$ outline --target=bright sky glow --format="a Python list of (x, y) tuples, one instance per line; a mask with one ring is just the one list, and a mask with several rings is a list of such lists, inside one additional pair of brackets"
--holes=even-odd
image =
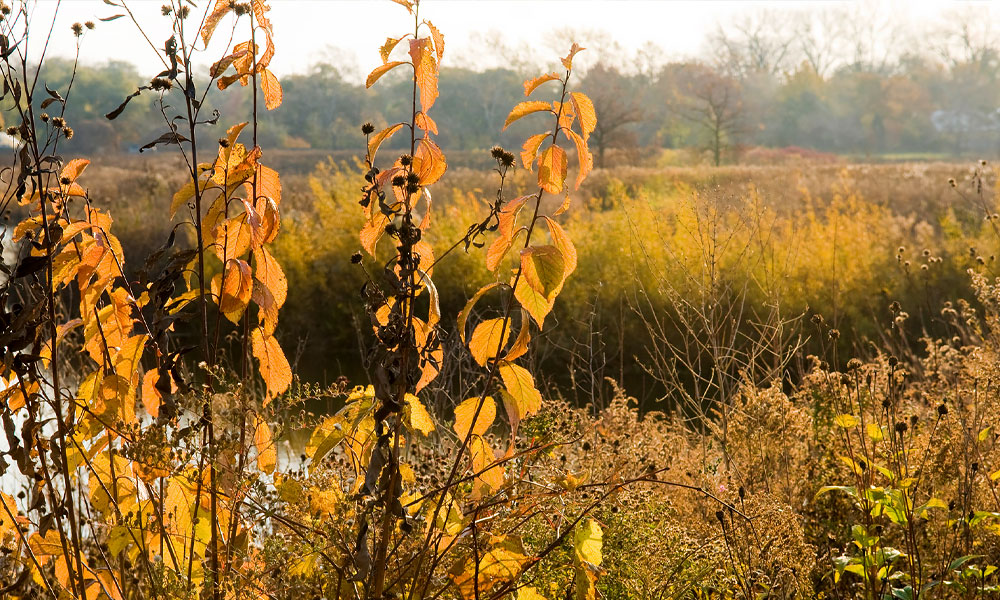
[[(762, 8), (781, 12), (808, 11), (833, 6), (852, 8), (858, 15), (885, 13), (916, 31), (918, 26), (943, 21), (947, 13), (964, 7), (989, 12), (989, 3), (934, 0), (893, 0), (860, 2), (723, 0), (709, 1), (597, 0), (424, 0), (420, 14), (435, 23), (446, 36), (446, 64), (466, 66), (497, 66), (501, 61), (477, 54), (472, 42), (489, 36), (547, 63), (557, 57), (550, 35), (556, 27), (579, 30), (582, 45), (588, 45), (587, 32), (602, 31), (630, 55), (651, 42), (663, 50), (664, 58), (684, 58), (699, 54), (717, 23)], [(307, 71), (309, 66), (319, 61), (342, 63), (342, 71), (356, 80), (380, 62), (376, 51), (388, 35), (406, 32), (413, 24), (403, 8), (386, 0), (271, 0), (277, 50), (271, 69), (278, 75)], [(98, 0), (62, 0), (50, 52), (64, 56), (72, 55), (75, 41), (70, 32), (72, 22), (95, 21), (98, 28), (83, 37), (81, 55), (86, 64), (118, 59), (135, 63), (145, 75), (161, 68), (152, 50), (127, 17), (103, 24), (96, 20), (121, 11)], [(158, 48), (169, 35), (169, 26), (159, 9), (168, 0), (132, 0), (128, 5)], [(38, 0), (34, 8), (36, 23), (47, 23), (58, 1)], [(592, 45), (589, 60), (597, 60)], [(247, 37), (238, 32), (236, 42)]]

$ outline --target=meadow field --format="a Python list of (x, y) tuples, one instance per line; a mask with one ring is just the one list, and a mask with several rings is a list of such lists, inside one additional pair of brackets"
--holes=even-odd
[[(860, 50), (828, 76), (812, 45), (799, 67), (749, 65), (722, 29), (718, 62), (675, 62), (629, 75), (647, 105), (673, 104), (647, 129), (604, 63), (580, 63), (581, 45), (561, 38), (555, 70), (498, 69), (441, 71), (446, 39), (414, 0), (390, 4), (411, 28), (366, 51), (380, 59), (361, 84), (348, 84), (331, 65), (281, 79), (271, 69), (280, 3), (176, 0), (161, 6), (157, 33), (123, 0), (105, 0), (100, 9), (121, 12), (62, 28), (75, 43), (75, 58), (46, 56), (56, 23), (34, 24), (40, 9), (77, 7), (0, 0), (0, 100), (9, 158), (0, 174), (0, 258), (0, 599), (103, 600), (599, 600), (983, 599), (1000, 597), (1000, 190), (995, 166), (966, 152), (995, 149), (995, 110), (977, 76), (1000, 59), (962, 37), (971, 58), (935, 68), (908, 54), (891, 69)], [(81, 67), (82, 39), (118, 19), (137, 29), (154, 54), (157, 74), (132, 85), (129, 66)], [(977, 107), (954, 106), (940, 82), (965, 77), (962, 100), (987, 98)], [(839, 126), (815, 125), (828, 112)]]

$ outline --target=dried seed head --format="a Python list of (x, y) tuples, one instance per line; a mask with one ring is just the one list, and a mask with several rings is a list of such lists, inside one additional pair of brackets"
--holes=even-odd
[(57, 128), (61, 128), (65, 127), (66, 123), (64, 119), (61, 117), (53, 117), (52, 122), (53, 126)]
[(39, 117), (39, 118), (43, 123), (47, 123), (49, 121), (50, 117), (47, 113), (42, 113)]
[(351, 263), (354, 264), (360, 264), (362, 261), (363, 257), (361, 253), (362, 252), (355, 252), (351, 257)]
[(83, 32), (83, 26), (81, 23), (77, 22), (70, 27), (75, 37), (80, 37)]
[(938, 415), (942, 417), (947, 415), (948, 413), (948, 409), (946, 405), (947, 404), (942, 403), (937, 407), (937, 411)]
[(365, 122), (361, 127), (361, 130), (364, 135), (369, 135), (375, 131), (375, 128), (373, 124), (369, 122)]
[(218, 138), (218, 143), (221, 148), (228, 148), (230, 144), (228, 139), (226, 138)]
[(92, 30), (95, 29), (95, 25), (93, 21), (87, 21), (83, 24), (88, 30)]
[(73, 138), (75, 133), (73, 129), (67, 126), (63, 128), (63, 133), (66, 139), (68, 140)]

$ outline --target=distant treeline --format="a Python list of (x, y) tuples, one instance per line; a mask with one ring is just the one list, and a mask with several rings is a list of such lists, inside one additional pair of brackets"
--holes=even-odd
[[(808, 53), (797, 55), (756, 31), (725, 35), (720, 28), (711, 61), (661, 62), (653, 68), (621, 66), (621, 57), (600, 57), (577, 83), (592, 94), (600, 120), (591, 143), (599, 165), (661, 155), (649, 149), (686, 149), (687, 156), (710, 162), (737, 162), (743, 158), (769, 156), (758, 148), (797, 147), (819, 152), (858, 156), (995, 154), (1000, 148), (1000, 55), (992, 45), (966, 45), (950, 55), (903, 53), (890, 61), (843, 61), (831, 67)], [(380, 127), (402, 119), (409, 109), (399, 100), (409, 96), (397, 88), (411, 85), (401, 73), (371, 91), (347, 79), (334, 65), (318, 64), (308, 73), (283, 77), (284, 98), (281, 108), (262, 116), (260, 133), (262, 146), (327, 150), (355, 150), (363, 147), (359, 126), (367, 120)], [(159, 92), (143, 91), (114, 122), (104, 117), (150, 78), (126, 62), (111, 62), (102, 66), (81, 66), (76, 73), (66, 118), (76, 133), (67, 151), (91, 154), (100, 151), (134, 151), (167, 130), (158, 104)], [(444, 68), (440, 74), (441, 100), (436, 112), (442, 146), (452, 151), (482, 150), (496, 143), (512, 146), (525, 135), (518, 126), (500, 134), (508, 109), (523, 97), (523, 74), (513, 67), (480, 71), (464, 68)], [(50, 60), (41, 78), (64, 93), (73, 67), (69, 60)], [(247, 94), (210, 95), (205, 102), (222, 113), (246, 114)]]

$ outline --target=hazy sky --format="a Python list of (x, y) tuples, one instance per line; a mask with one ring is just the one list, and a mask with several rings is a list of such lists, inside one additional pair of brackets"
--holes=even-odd
[[(964, 6), (989, 10), (989, 2), (961, 2), (942, 0), (896, 0), (851, 2), (722, 0), (709, 1), (661, 0), (424, 0), (420, 12), (446, 35), (446, 63), (465, 65), (497, 62), (477, 58), (470, 42), (490, 32), (509, 46), (525, 49), (543, 61), (557, 56), (545, 36), (558, 26), (582, 30), (604, 30), (627, 51), (634, 51), (651, 42), (664, 50), (667, 58), (696, 55), (704, 46), (706, 37), (720, 22), (762, 7), (777, 11), (806, 11), (833, 6), (857, 8), (860, 14), (879, 12), (915, 26), (942, 20), (947, 11)], [(277, 75), (306, 71), (310, 65), (322, 59), (342, 61), (347, 72), (366, 72), (379, 63), (377, 50), (388, 34), (400, 35), (412, 26), (405, 9), (386, 0), (271, 0), (277, 51), (271, 67)], [(154, 73), (160, 63), (127, 17), (103, 24), (96, 20), (121, 11), (98, 0), (62, 0), (50, 52), (60, 55), (72, 55), (75, 41), (69, 31), (72, 22), (94, 20), (98, 27), (83, 37), (81, 55), (86, 62), (98, 62), (112, 58), (134, 62), (145, 73)], [(132, 0), (129, 5), (157, 47), (169, 36), (169, 25), (159, 12), (166, 0)], [(37, 0), (35, 23), (46, 23), (57, 4), (57, 0)]]

